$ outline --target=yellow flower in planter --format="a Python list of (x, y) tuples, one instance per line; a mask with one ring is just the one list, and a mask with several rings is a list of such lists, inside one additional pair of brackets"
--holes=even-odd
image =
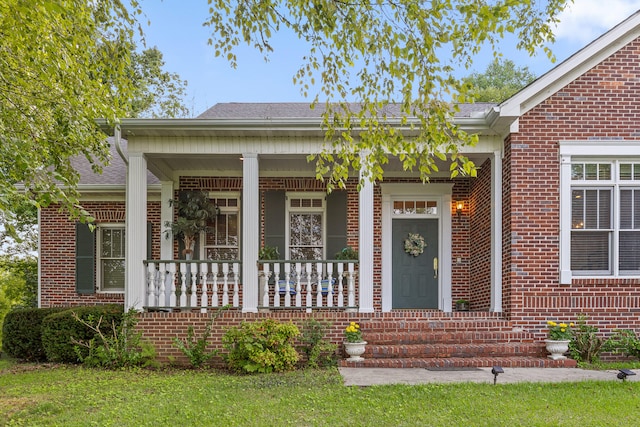
[(345, 330), (346, 341), (349, 342), (361, 342), (362, 340), (362, 332), (361, 332), (359, 324), (355, 322), (351, 322), (350, 324)]
[(558, 323), (554, 321), (550, 320), (546, 322), (549, 329), (548, 339), (553, 340), (571, 340), (572, 336), (572, 330), (571, 328), (575, 326), (573, 322), (569, 323)]

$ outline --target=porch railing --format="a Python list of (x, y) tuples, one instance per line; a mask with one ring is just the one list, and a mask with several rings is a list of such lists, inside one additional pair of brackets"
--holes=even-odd
[(333, 260), (323, 261), (301, 261), (288, 260), (284, 261), (259, 261), (259, 302), (260, 308), (304, 308), (310, 311), (315, 308), (356, 308), (356, 291), (357, 261), (337, 261)]
[(204, 313), (209, 308), (225, 306), (240, 307), (240, 281), (241, 261), (215, 261), (169, 260), (167, 261), (145, 261), (147, 274), (146, 289), (146, 307), (153, 309), (199, 309)]

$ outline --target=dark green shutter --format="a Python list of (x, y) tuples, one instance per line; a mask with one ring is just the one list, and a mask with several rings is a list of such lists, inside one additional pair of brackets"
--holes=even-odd
[(91, 294), (95, 293), (95, 235), (88, 225), (78, 222), (76, 224), (76, 292), (80, 294)]
[(147, 222), (147, 260), (151, 260), (153, 255), (152, 254), (152, 235), (153, 227), (151, 222)]
[(335, 254), (343, 249), (347, 244), (347, 191), (334, 191), (327, 195), (327, 215), (326, 228), (327, 244), (326, 259), (335, 259)]
[(277, 190), (279, 191), (267, 191), (264, 193), (265, 219), (265, 245), (278, 248), (281, 260), (286, 258), (285, 250), (286, 246), (285, 235), (285, 218), (286, 212), (285, 191)]

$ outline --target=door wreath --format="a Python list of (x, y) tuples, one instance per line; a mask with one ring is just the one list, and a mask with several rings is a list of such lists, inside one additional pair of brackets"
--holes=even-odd
[(416, 257), (423, 253), (426, 245), (424, 238), (420, 234), (416, 233), (409, 233), (407, 237), (404, 242), (404, 249), (406, 253)]

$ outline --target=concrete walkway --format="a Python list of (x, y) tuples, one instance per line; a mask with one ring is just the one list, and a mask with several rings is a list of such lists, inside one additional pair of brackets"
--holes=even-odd
[[(491, 372), (492, 368), (472, 368), (461, 370), (430, 370), (422, 368), (350, 368), (340, 367), (339, 372), (343, 376), (345, 386), (366, 386), (392, 384), (405, 384), (410, 385), (430, 383), (444, 383), (465, 382), (488, 383), (493, 384), (494, 376)], [(591, 380), (616, 381), (621, 382), (617, 377), (618, 370), (597, 371), (574, 368), (508, 368), (504, 367), (504, 372), (498, 375), (497, 384), (523, 382), (573, 382)], [(635, 376), (629, 376), (626, 381), (640, 381), (640, 369)]]

